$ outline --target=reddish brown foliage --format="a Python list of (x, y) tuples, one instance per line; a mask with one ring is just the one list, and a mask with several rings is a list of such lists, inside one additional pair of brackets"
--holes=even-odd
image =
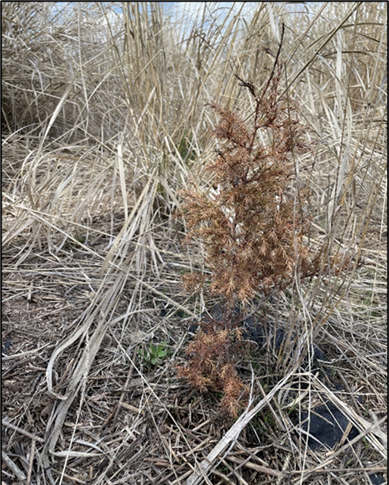
[[(241, 85), (247, 87), (255, 100), (255, 111), (252, 121), (252, 127), (248, 128), (239, 116), (235, 113), (216, 105), (210, 105), (221, 117), (214, 134), (222, 144), (215, 162), (208, 167), (214, 174), (213, 184), (218, 187), (218, 193), (208, 194), (194, 188), (184, 192), (185, 201), (183, 211), (188, 227), (187, 241), (194, 238), (202, 238), (206, 251), (206, 261), (212, 272), (211, 281), (211, 292), (223, 296), (232, 307), (239, 301), (245, 303), (252, 299), (256, 291), (262, 290), (266, 295), (271, 288), (283, 288), (294, 279), (297, 264), (301, 278), (314, 273), (318, 262), (317, 256), (310, 258), (307, 247), (303, 244), (303, 236), (307, 230), (307, 225), (302, 216), (302, 206), (307, 195), (301, 189), (297, 198), (293, 188), (294, 170), (292, 154), (307, 149), (303, 139), (303, 131), (292, 102), (278, 100), (278, 88), (281, 72), (279, 67), (268, 87), (268, 92), (258, 97), (252, 85), (243, 81)], [(200, 276), (194, 274), (186, 277), (188, 287), (195, 288)]]
[(238, 377), (235, 366), (240, 356), (239, 339), (237, 332), (230, 331), (219, 322), (213, 321), (208, 323), (203, 322), (202, 327), (196, 337), (189, 345), (186, 352), (189, 358), (189, 365), (177, 368), (179, 376), (186, 377), (190, 384), (203, 392), (211, 390), (223, 392), (223, 397), (221, 403), (222, 407), (228, 411), (231, 415), (236, 416), (239, 409), (244, 408), (247, 404), (248, 390)]
[[(256, 291), (261, 291), (266, 295), (271, 291), (286, 288), (294, 281), (317, 273), (320, 265), (320, 253), (312, 257), (302, 239), (307, 230), (307, 222), (302, 216), (307, 193), (294, 187), (294, 173), (293, 154), (309, 149), (303, 139), (304, 130), (299, 120), (295, 104), (286, 98), (280, 99), (278, 91), (282, 69), (275, 62), (274, 68), (263, 92), (260, 96), (253, 85), (240, 79), (242, 86), (247, 88), (254, 100), (255, 109), (249, 126), (236, 113), (215, 104), (211, 105), (221, 119), (215, 129), (215, 136), (221, 142), (216, 159), (208, 168), (214, 175), (213, 184), (218, 188), (213, 194), (203, 192), (193, 187), (183, 193), (184, 197), (183, 214), (187, 222), (188, 234), (186, 240), (201, 239), (204, 243), (206, 262), (211, 271), (210, 291), (223, 298), (231, 316), (221, 323), (225, 329), (201, 331), (188, 348), (189, 361), (187, 367), (179, 369), (179, 374), (186, 377), (191, 384), (201, 390), (210, 389), (222, 390), (224, 394), (222, 405), (234, 415), (239, 407), (239, 400), (247, 391), (237, 375), (235, 368), (235, 359), (231, 352), (232, 312), (238, 303), (245, 304), (252, 300)], [(196, 272), (185, 276), (184, 281), (187, 288), (193, 290), (201, 288), (204, 278)]]

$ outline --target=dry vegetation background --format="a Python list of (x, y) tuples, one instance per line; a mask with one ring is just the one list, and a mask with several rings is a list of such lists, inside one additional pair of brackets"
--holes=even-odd
[[(3, 282), (2, 479), (4, 484), (103, 484), (264, 483), (369, 484), (372, 475), (386, 470), (386, 142), (386, 67), (387, 47), (386, 2), (272, 3), (203, 4), (196, 18), (184, 2), (177, 11), (163, 3), (106, 3), (2, 2), (2, 94)], [(353, 269), (342, 277), (325, 270), (311, 281), (268, 302), (266, 320), (294, 332), (306, 353), (314, 341), (331, 360), (332, 376), (343, 388), (335, 394), (311, 368), (297, 366), (290, 351), (278, 356), (268, 352), (258, 353), (245, 373), (252, 390), (253, 405), (264, 398), (264, 404), (252, 420), (231, 436), (234, 420), (221, 414), (216, 396), (195, 393), (177, 376), (173, 365), (183, 359), (189, 324), (215, 302), (183, 293), (180, 275), (190, 269), (204, 267), (201, 252), (181, 248), (186, 226), (172, 216), (181, 203), (179, 192), (190, 181), (205, 188), (213, 184), (204, 168), (214, 157), (215, 141), (211, 133), (217, 119), (205, 103), (215, 102), (250, 116), (250, 96), (238, 86), (235, 73), (259, 87), (265, 83), (278, 48), (281, 21), (286, 27), (281, 60), (287, 64), (282, 93), (297, 101), (315, 151), (295, 158), (298, 180), (311, 188), (310, 207), (313, 216), (310, 245), (325, 244), (329, 254), (353, 253)], [(352, 442), (341, 443), (335, 450), (313, 452), (304, 444), (302, 428), (291, 425), (288, 411), (302, 412), (324, 397), (340, 404), (360, 433)], [(166, 352), (154, 366), (150, 359), (150, 346), (165, 343)], [(193, 473), (207, 455), (213, 466), (200, 479)], [(232, 437), (227, 446), (216, 448), (224, 435)]]

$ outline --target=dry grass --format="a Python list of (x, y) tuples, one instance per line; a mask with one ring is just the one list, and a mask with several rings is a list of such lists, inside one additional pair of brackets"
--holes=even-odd
[[(368, 474), (386, 471), (386, 135), (386, 4), (382, 2), (308, 4), (256, 3), (248, 13), (245, 6), (206, 4), (192, 24), (183, 13), (172, 14), (163, 3), (62, 3), (2, 2), (3, 305), (3, 456), (2, 479), (5, 484), (232, 483), (354, 484), (369, 483)], [(183, 360), (186, 332), (193, 318), (214, 304), (203, 295), (195, 298), (182, 293), (181, 274), (194, 267), (205, 270), (201, 253), (189, 253), (180, 246), (186, 228), (172, 216), (181, 202), (178, 192), (191, 180), (204, 187), (212, 185), (204, 168), (214, 158), (211, 131), (216, 120), (204, 104), (212, 101), (250, 116), (250, 99), (239, 87), (234, 74), (263, 87), (278, 47), (280, 22), (286, 25), (283, 54), (287, 67), (282, 93), (297, 99), (316, 148), (313, 156), (296, 156), (295, 165), (301, 183), (309, 183), (313, 221), (309, 244), (326, 246), (328, 256), (352, 251), (355, 265), (345, 276), (324, 272), (303, 287), (298, 286), (267, 303), (266, 319), (298, 339), (297, 354), (290, 345), (280, 357), (265, 351), (257, 352), (251, 364), (242, 363), (242, 379), (251, 387), (254, 413), (244, 412), (236, 423), (219, 412), (217, 396), (196, 394), (177, 378), (172, 364)], [(338, 404), (358, 429), (360, 435), (330, 452), (312, 451), (305, 446), (303, 431), (291, 423), (288, 412), (312, 408), (324, 397)], [(332, 380), (343, 385), (335, 392), (323, 374), (301, 361), (314, 341), (331, 360)], [(167, 342), (168, 356), (153, 367), (138, 352), (148, 349), (151, 343)], [(194, 470), (207, 470), (199, 480)]]

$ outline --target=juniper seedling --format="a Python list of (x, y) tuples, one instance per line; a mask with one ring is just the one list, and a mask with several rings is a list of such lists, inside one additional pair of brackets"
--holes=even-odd
[[(303, 239), (308, 229), (308, 220), (303, 218), (303, 208), (308, 195), (304, 190), (294, 187), (295, 177), (293, 155), (310, 149), (304, 138), (304, 127), (299, 120), (297, 106), (292, 100), (278, 96), (283, 66), (278, 62), (279, 50), (272, 71), (262, 93), (252, 84), (238, 77), (241, 86), (247, 89), (253, 100), (254, 112), (246, 124), (237, 113), (216, 104), (210, 105), (220, 118), (214, 133), (219, 142), (216, 159), (208, 168), (213, 173), (213, 184), (219, 190), (211, 195), (193, 186), (183, 192), (184, 200), (182, 212), (186, 221), (188, 231), (186, 241), (201, 239), (204, 245), (206, 262), (211, 271), (210, 291), (223, 299), (227, 312), (223, 322), (214, 322), (213, 330), (202, 328), (188, 348), (189, 362), (185, 368), (179, 368), (179, 375), (185, 376), (191, 384), (203, 391), (207, 389), (222, 389), (224, 393), (223, 404), (233, 415), (244, 402), (244, 397), (247, 393), (235, 370), (236, 354), (232, 351), (236, 321), (233, 317), (235, 306), (245, 307), (254, 297), (257, 292), (267, 295), (272, 291), (285, 289), (297, 278), (301, 279), (316, 274), (320, 265), (320, 253), (311, 255)], [(191, 273), (184, 276), (184, 284), (189, 291), (203, 287), (205, 280), (200, 273)]]

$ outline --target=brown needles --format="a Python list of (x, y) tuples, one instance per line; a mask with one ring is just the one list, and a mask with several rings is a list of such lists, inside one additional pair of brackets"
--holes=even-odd
[[(227, 310), (226, 317), (217, 328), (202, 328), (188, 348), (189, 361), (187, 367), (179, 370), (180, 375), (184, 375), (190, 383), (201, 390), (222, 388), (224, 392), (223, 405), (231, 412), (236, 413), (237, 397), (243, 393), (237, 392), (240, 386), (229, 349), (236, 337), (234, 333), (233, 312), (237, 305), (245, 307), (252, 300), (257, 292), (268, 295), (270, 291), (281, 290), (292, 284), (296, 278), (300, 279), (317, 273), (320, 265), (320, 254), (310, 255), (302, 237), (307, 233), (307, 219), (302, 216), (307, 193), (294, 187), (295, 176), (293, 154), (309, 150), (304, 138), (304, 128), (299, 120), (296, 105), (292, 100), (280, 99), (279, 89), (283, 66), (278, 63), (278, 52), (273, 69), (262, 93), (258, 92), (254, 85), (238, 77), (241, 86), (248, 89), (254, 104), (254, 113), (246, 124), (237, 113), (215, 104), (210, 105), (220, 117), (214, 133), (220, 144), (215, 161), (208, 167), (213, 175), (213, 186), (217, 188), (210, 194), (193, 187), (183, 193), (185, 200), (182, 211), (186, 221), (188, 230), (186, 241), (201, 239), (206, 252), (206, 263), (211, 271), (210, 286), (211, 293), (221, 297)], [(189, 290), (202, 288), (206, 280), (200, 273), (191, 273), (184, 276), (185, 287)]]

